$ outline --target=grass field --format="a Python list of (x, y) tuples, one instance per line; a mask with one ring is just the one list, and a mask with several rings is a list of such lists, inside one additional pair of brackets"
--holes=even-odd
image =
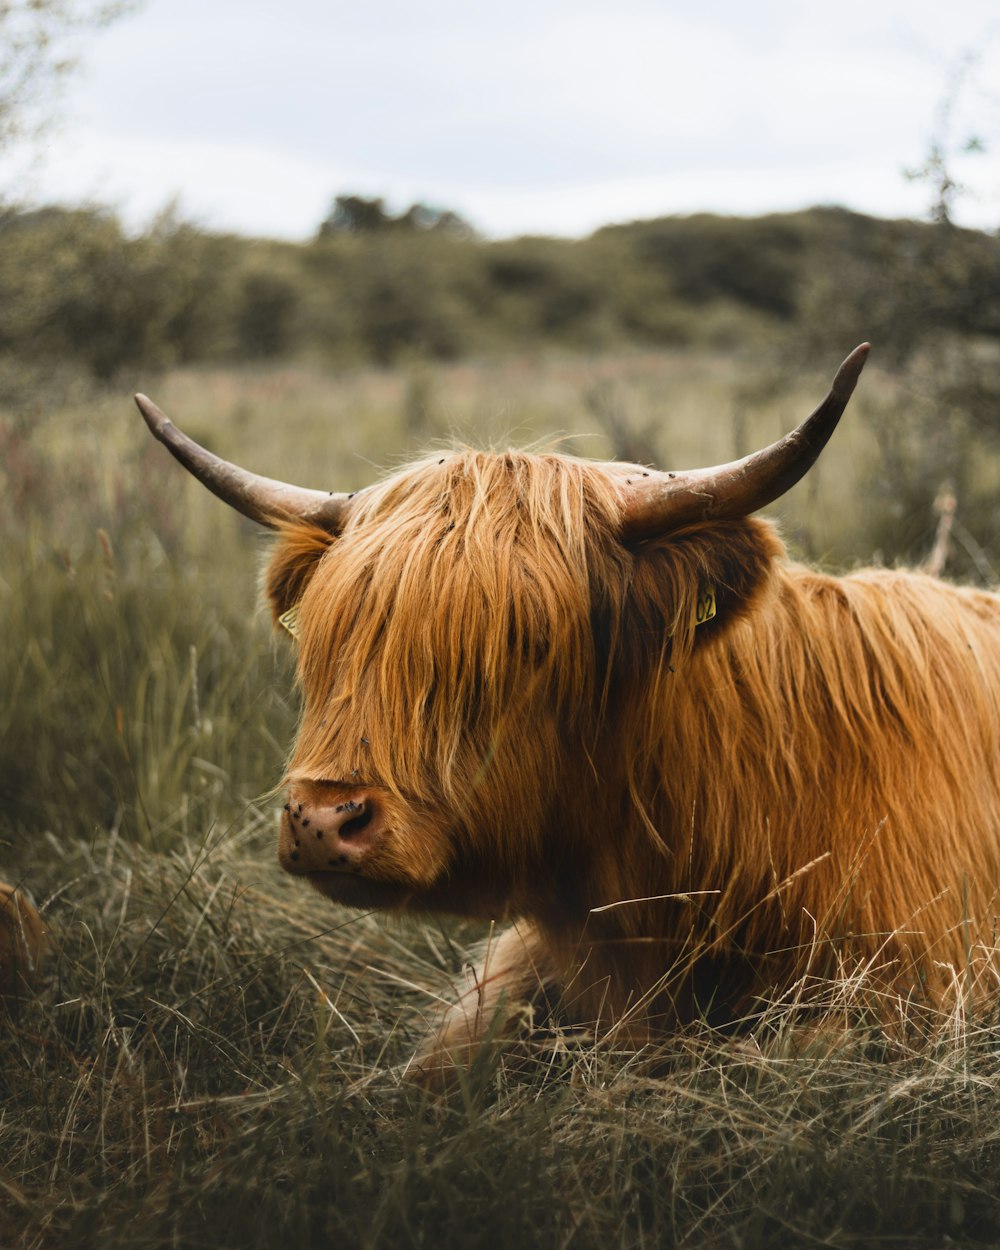
[[(890, 1037), (841, 1008), (838, 1029), (817, 1035), (780, 1004), (738, 1041), (698, 1029), (634, 1056), (577, 1038), (543, 1035), (492, 1056), (445, 1099), (428, 1099), (402, 1075), (421, 1033), (466, 977), (467, 953), (485, 931), (451, 922), (400, 925), (335, 908), (277, 870), (272, 796), (297, 719), (290, 653), (258, 610), (255, 581), (267, 539), (190, 483), (148, 435), (126, 396), (53, 393), (29, 412), (8, 413), (1, 422), (0, 587), (4, 626), (0, 634), (0, 874), (31, 889), (51, 930), (51, 950), (37, 989), (0, 1025), (0, 1245), (13, 1248), (321, 1247), (988, 1246), (1000, 1243), (1000, 1026), (956, 1014)], [(829, 375), (782, 379), (723, 358), (626, 355), (587, 362), (563, 357), (333, 377), (303, 370), (180, 372), (141, 385), (195, 437), (250, 468), (310, 485), (351, 489), (430, 442), (543, 443), (598, 457), (609, 454), (608, 407), (654, 444), (664, 466), (722, 460), (790, 427), (822, 396)], [(920, 383), (873, 370), (817, 473), (789, 497), (781, 519), (800, 549), (836, 565), (870, 559), (894, 514), (879, 490), (873, 420), (911, 405)], [(936, 520), (930, 512), (904, 521), (929, 550)], [(999, 477), (995, 460), (978, 467), (984, 489)]]

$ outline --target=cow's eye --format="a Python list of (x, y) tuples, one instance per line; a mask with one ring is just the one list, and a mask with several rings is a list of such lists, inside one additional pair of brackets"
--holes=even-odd
[(518, 629), (512, 616), (508, 632), (509, 650), (512, 657), (518, 657), (524, 666), (530, 668), (537, 668), (546, 662), (550, 649), (547, 637), (541, 632)]

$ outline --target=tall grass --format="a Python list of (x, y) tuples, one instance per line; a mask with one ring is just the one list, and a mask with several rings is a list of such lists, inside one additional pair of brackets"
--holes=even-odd
[[(0, 869), (32, 889), (52, 934), (41, 983), (0, 1022), (0, 1246), (31, 1248), (305, 1247), (684, 1246), (987, 1246), (1000, 1242), (1000, 1036), (994, 1020), (952, 1015), (888, 1035), (848, 1010), (825, 1032), (799, 1019), (794, 1004), (776, 1004), (736, 1040), (699, 1027), (634, 1055), (544, 1028), (493, 1051), (446, 1096), (430, 1098), (405, 1080), (406, 1064), (437, 1010), (464, 982), (466, 952), (482, 932), (452, 923), (401, 924), (336, 908), (277, 871), (270, 786), (279, 775), (296, 716), (289, 654), (254, 606), (258, 534), (186, 484), (122, 400), (98, 400), (6, 422), (0, 578), (4, 628), (0, 631)], [(393, 457), (412, 421), (412, 378), (374, 374), (334, 380), (284, 372), (271, 375), (172, 375), (164, 380), (165, 405), (215, 447), (259, 470), (303, 478), (319, 469), (341, 486)], [(704, 360), (701, 378), (630, 361), (520, 365), (508, 373), (444, 370), (421, 382), (432, 437), (500, 438), (499, 426), (516, 427), (524, 441), (573, 434), (581, 451), (606, 455), (601, 429), (580, 415), (595, 374), (609, 380), (634, 421), (664, 383), (685, 415), (707, 394), (724, 414), (737, 404), (728, 363)], [(732, 422), (690, 432), (685, 421), (663, 434), (666, 450), (693, 463), (707, 447), (731, 455)], [(801, 499), (796, 527), (824, 546), (824, 495), (827, 477)], [(755, 430), (790, 424), (782, 402), (747, 415)], [(839, 469), (868, 444), (849, 431)], [(350, 406), (371, 413), (367, 428), (339, 418)]]

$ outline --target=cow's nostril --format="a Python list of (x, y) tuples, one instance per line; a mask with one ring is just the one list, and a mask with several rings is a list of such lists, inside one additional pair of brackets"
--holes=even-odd
[(374, 815), (371, 804), (366, 803), (361, 805), (363, 810), (356, 816), (345, 822), (339, 831), (341, 838), (349, 838), (364, 829), (371, 821)]

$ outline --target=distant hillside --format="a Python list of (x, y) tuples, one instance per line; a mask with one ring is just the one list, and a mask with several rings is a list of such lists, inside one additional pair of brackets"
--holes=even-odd
[(112, 212), (94, 209), (9, 211), (0, 218), (0, 354), (23, 365), (76, 367), (99, 379), (176, 363), (299, 360), (345, 365), (502, 354), (550, 346), (591, 352), (630, 345), (751, 345), (792, 338), (806, 356), (815, 346), (877, 339), (882, 362), (901, 363), (932, 333), (1000, 337), (1000, 241), (994, 236), (944, 225), (875, 219), (836, 208), (746, 219), (701, 214), (610, 226), (576, 242), (531, 236), (498, 242), (482, 242), (447, 213), (424, 229), (417, 214), (393, 220), (391, 230), (343, 230), (331, 219), (312, 242), (300, 245), (211, 234), (167, 216), (138, 238), (128, 236)]

